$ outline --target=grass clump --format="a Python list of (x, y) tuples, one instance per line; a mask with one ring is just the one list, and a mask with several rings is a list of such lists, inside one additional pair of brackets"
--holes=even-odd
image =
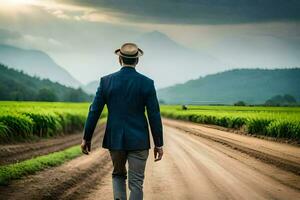
[(18, 179), (26, 175), (32, 174), (36, 172), (44, 169), (48, 167), (51, 167), (61, 165), (61, 164), (78, 156), (81, 155), (81, 151), (80, 146), (75, 146), (69, 148), (62, 151), (51, 153), (47, 155), (40, 156), (32, 159), (27, 160), (17, 163), (11, 164), (4, 166), (0, 166), (0, 185), (7, 185), (11, 180)]

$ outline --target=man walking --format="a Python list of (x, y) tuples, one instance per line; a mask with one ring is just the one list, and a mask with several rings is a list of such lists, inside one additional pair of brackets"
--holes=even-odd
[[(88, 117), (85, 124), (84, 135), (81, 147), (83, 153), (88, 154), (91, 148), (91, 140), (96, 125), (105, 104), (107, 105), (108, 111), (107, 123), (102, 147), (109, 149), (114, 168), (112, 174), (114, 199), (127, 200), (126, 189), (126, 181), (127, 175), (126, 162), (128, 162), (128, 182), (130, 193), (129, 200), (139, 200), (143, 199), (143, 191), (144, 173), (150, 145), (148, 123), (149, 122), (154, 143), (154, 153), (155, 161), (161, 160), (163, 155), (163, 132), (159, 106), (153, 80), (137, 72), (135, 68), (139, 60), (139, 57), (143, 55), (143, 51), (136, 46), (138, 45), (131, 43), (126, 43), (114, 52), (119, 56), (119, 61), (122, 67), (119, 71), (108, 75), (101, 78), (99, 86), (92, 104), (90, 105)], [(145, 107), (147, 111), (148, 121), (145, 115)]]

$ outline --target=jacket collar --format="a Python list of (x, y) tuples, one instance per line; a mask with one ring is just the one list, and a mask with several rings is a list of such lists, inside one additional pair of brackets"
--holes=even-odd
[(127, 66), (123, 66), (123, 68), (122, 66), (120, 70), (123, 71), (136, 71), (135, 67)]

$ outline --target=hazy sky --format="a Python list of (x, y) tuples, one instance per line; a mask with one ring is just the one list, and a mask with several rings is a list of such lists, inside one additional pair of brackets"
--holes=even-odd
[[(195, 52), (211, 56), (220, 63), (218, 67), (204, 63), (210, 70), (200, 69), (196, 71), (181, 71), (176, 69), (184, 66), (174, 66), (170, 76), (162, 76), (159, 68), (148, 69), (149, 65), (145, 64), (146, 68), (140, 65), (140, 70), (150, 76), (155, 80), (158, 87), (162, 87), (201, 76), (211, 72), (215, 72), (237, 67), (261, 67), (265, 68), (284, 67), (300, 67), (300, 1), (296, 0), (172, 0), (154, 0), (148, 1), (134, 0), (10, 0), (0, 0), (0, 43), (10, 44), (19, 47), (42, 50), (49, 54), (55, 61), (66, 69), (76, 78), (83, 83), (98, 79), (102, 75), (118, 70), (117, 58), (112, 52), (124, 42), (129, 41), (138, 41), (145, 33), (157, 30), (163, 33), (182, 46)], [(183, 62), (190, 66), (202, 62), (196, 58), (192, 61)], [(173, 60), (174, 54), (164, 60), (156, 60), (167, 65), (169, 60)], [(147, 61), (147, 54), (156, 50), (148, 48), (143, 59)], [(177, 73), (181, 73), (180, 78), (173, 78)]]

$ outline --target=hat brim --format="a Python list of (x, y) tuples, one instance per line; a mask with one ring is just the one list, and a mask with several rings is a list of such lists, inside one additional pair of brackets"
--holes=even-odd
[(115, 50), (115, 54), (122, 57), (131, 58), (136, 58), (140, 57), (144, 54), (142, 50), (139, 48), (138, 47), (138, 51), (137, 54), (133, 55), (129, 55), (123, 54), (121, 53), (120, 49)]

